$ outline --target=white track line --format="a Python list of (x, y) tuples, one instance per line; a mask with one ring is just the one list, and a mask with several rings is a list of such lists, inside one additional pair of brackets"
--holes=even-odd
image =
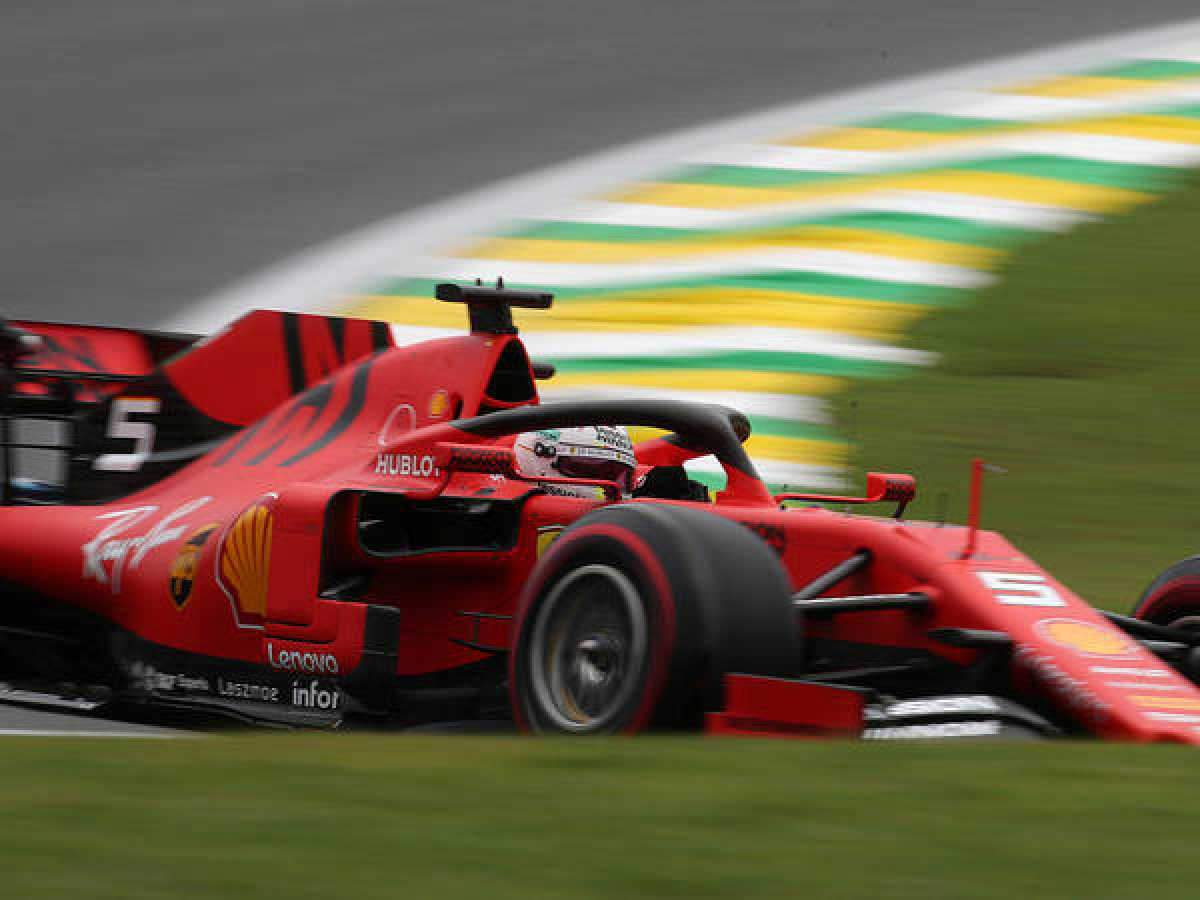
[[(671, 134), (496, 183), (490, 187), (385, 220), (294, 257), (201, 300), (162, 325), (173, 330), (208, 332), (255, 307), (303, 310), (327, 309), (383, 272), (409, 271), (410, 265), (470, 236), (487, 232), (500, 222), (540, 216), (595, 192), (614, 188), (638, 173), (654, 172), (713, 145), (770, 140), (806, 125), (815, 128), (877, 115), (881, 108), (909, 109), (912, 99), (977, 86), (990, 87), (1078, 69), (1111, 58), (1125, 58), (1149, 49), (1178, 45), (1181, 54), (1192, 54), (1200, 43), (1200, 18), (1184, 22), (1064, 45), (1049, 49), (820, 97)], [(1028, 110), (1033, 107), (1067, 109), (1072, 103), (1046, 98), (978, 93), (964, 97), (963, 111), (1006, 117), (995, 108), (1005, 103)], [(1132, 91), (1129, 102), (1138, 106), (1147, 94)], [(1095, 105), (1074, 103), (1074, 108), (1096, 109)]]

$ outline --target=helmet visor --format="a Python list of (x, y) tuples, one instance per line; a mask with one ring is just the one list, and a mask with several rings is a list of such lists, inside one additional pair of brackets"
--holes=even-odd
[(560, 456), (556, 461), (556, 469), (565, 477), (616, 482), (623, 493), (629, 493), (632, 488), (632, 468), (619, 460), (579, 456)]

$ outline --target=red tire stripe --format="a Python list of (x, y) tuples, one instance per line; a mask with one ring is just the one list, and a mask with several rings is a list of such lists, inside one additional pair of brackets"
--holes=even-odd
[(1200, 611), (1200, 577), (1190, 576), (1180, 576), (1162, 585), (1140, 604), (1134, 614), (1137, 617), (1149, 620), (1164, 610), (1175, 611), (1171, 602), (1173, 594), (1184, 592), (1184, 597), (1178, 598), (1178, 602), (1182, 602)]

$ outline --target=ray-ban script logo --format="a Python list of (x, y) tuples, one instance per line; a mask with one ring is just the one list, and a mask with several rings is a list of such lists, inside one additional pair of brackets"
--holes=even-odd
[(128, 569), (136, 569), (152, 549), (180, 538), (189, 527), (180, 520), (211, 501), (212, 497), (203, 497), (189, 502), (165, 516), (143, 533), (134, 535), (128, 534), (153, 516), (158, 509), (155, 504), (99, 515), (96, 520), (109, 522), (92, 540), (82, 546), (83, 562), (82, 577), (110, 585), (113, 594), (120, 593), (123, 573)]

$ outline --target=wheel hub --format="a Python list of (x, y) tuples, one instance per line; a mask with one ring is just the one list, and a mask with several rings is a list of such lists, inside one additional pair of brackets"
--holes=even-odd
[(531, 673), (535, 695), (544, 714), (562, 729), (579, 732), (604, 730), (617, 716), (635, 689), (644, 667), (647, 644), (647, 625), (641, 601), (631, 581), (612, 566), (588, 565), (574, 571), (556, 585), (540, 608), (531, 645)]

